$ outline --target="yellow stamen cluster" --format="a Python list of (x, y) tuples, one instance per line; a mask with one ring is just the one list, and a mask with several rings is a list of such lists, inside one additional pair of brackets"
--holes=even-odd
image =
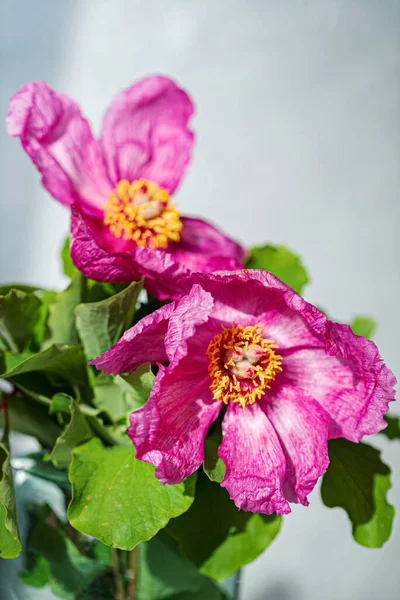
[[(244, 327), (233, 323), (231, 328), (222, 327), (222, 332), (216, 335), (211, 341), (206, 352), (210, 360), (208, 370), (212, 381), (210, 387), (215, 401), (221, 401), (227, 404), (231, 401), (239, 404), (244, 408), (262, 397), (276, 376), (282, 369), (282, 357), (274, 352), (278, 347), (273, 340), (267, 339), (261, 335), (263, 328), (259, 325)], [(245, 368), (240, 368), (240, 363), (245, 364)]]
[(111, 194), (109, 199), (104, 206), (104, 224), (109, 226), (111, 232), (118, 238), (135, 241), (137, 245), (152, 248), (165, 248), (171, 243), (179, 241), (182, 224), (179, 213), (169, 201), (170, 197), (168, 191), (162, 188), (155, 183), (144, 179), (140, 179), (132, 182), (121, 180)]

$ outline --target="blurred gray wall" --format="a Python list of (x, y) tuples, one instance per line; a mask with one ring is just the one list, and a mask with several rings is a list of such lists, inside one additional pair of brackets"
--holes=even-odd
[[(179, 0), (138, 2), (126, 0), (0, 0), (0, 112), (5, 115), (9, 96), (24, 82), (41, 78), (75, 98), (98, 131), (103, 112), (116, 91), (144, 75), (155, 72), (170, 74), (191, 92), (199, 109), (194, 123), (198, 136), (193, 165), (176, 199), (183, 212), (206, 216), (249, 245), (265, 241), (286, 242), (303, 256), (313, 278), (306, 298), (328, 309), (338, 320), (349, 320), (355, 313), (373, 314), (381, 324), (376, 338), (385, 360), (400, 375), (399, 342), (399, 223), (400, 94), (399, 71), (400, 37), (400, 3), (396, 0), (247, 0)], [(316, 489), (309, 508), (295, 507), (276, 543), (243, 573), (242, 598), (246, 600), (366, 600), (398, 598), (399, 524), (383, 550), (368, 550), (353, 543), (348, 521), (341, 509), (329, 510), (322, 505)], [(39, 177), (16, 141), (0, 135), (0, 280), (19, 280), (60, 287), (63, 283), (56, 251), (68, 229), (68, 214), (40, 186)], [(378, 441), (386, 460), (396, 467), (391, 500), (400, 506), (400, 445)]]

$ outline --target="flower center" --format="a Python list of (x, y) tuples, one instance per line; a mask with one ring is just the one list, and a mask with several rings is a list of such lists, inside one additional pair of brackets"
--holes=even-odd
[(166, 248), (170, 243), (179, 241), (182, 225), (180, 214), (169, 200), (170, 197), (168, 191), (153, 182), (143, 179), (131, 181), (121, 180), (112, 192), (104, 207), (104, 224), (109, 226), (110, 231), (118, 238), (135, 241), (137, 245), (152, 248)]
[(282, 357), (273, 351), (279, 347), (272, 340), (262, 337), (263, 328), (259, 325), (244, 327), (233, 323), (231, 328), (222, 327), (222, 332), (218, 334), (211, 340), (206, 353), (210, 360), (208, 370), (212, 382), (210, 386), (214, 399), (228, 404), (230, 400), (239, 404), (244, 408), (262, 397), (266, 389), (270, 388), (270, 384), (275, 378), (278, 372), (282, 371)]

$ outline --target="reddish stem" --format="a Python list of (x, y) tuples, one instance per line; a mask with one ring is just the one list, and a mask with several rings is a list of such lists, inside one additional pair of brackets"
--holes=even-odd
[(4, 395), (3, 398), (2, 402), (0, 404), (0, 411), (2, 408), (4, 412), (5, 426), (5, 430), (9, 430), (10, 423), (9, 420), (8, 401), (10, 397), (10, 395)]

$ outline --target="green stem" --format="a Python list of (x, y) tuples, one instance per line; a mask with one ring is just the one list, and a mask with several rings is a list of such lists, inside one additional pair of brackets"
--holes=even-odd
[(130, 551), (128, 557), (129, 572), (130, 580), (128, 586), (128, 600), (134, 600), (136, 595), (137, 585), (137, 547), (136, 547)]
[(119, 569), (119, 557), (117, 548), (112, 548), (112, 560), (114, 576), (115, 584), (115, 600), (124, 600), (124, 590), (122, 580)]

